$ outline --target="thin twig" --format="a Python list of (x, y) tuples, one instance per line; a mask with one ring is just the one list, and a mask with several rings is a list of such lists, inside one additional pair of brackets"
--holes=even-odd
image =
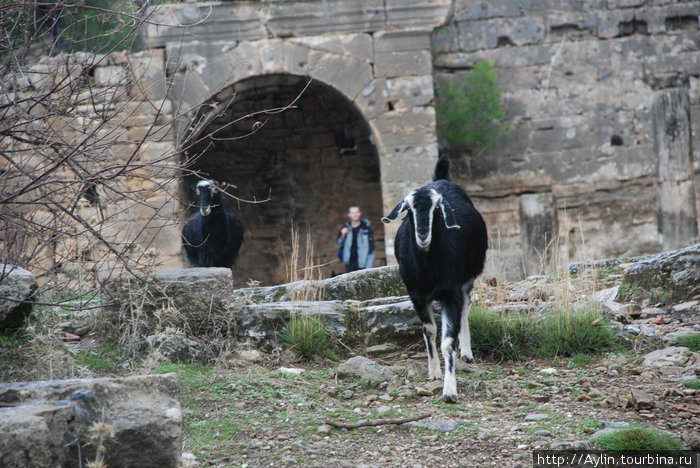
[(378, 419), (376, 420), (362, 421), (353, 424), (331, 421), (326, 421), (325, 424), (339, 428), (352, 429), (364, 427), (387, 425), (399, 425), (428, 418), (432, 415), (428, 413), (414, 417), (406, 418)]

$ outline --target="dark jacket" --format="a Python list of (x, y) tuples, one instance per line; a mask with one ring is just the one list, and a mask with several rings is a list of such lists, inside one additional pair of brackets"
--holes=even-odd
[[(375, 254), (375, 248), (373, 236), (370, 226), (369, 220), (363, 218), (359, 227), (357, 243), (358, 257), (358, 265), (359, 269), (370, 268), (374, 266)], [(339, 231), (337, 242), (338, 248), (342, 250), (342, 261), (349, 266), (351, 255), (351, 248), (353, 240), (353, 231), (349, 220), (344, 226), (349, 228), (349, 232), (344, 239)]]

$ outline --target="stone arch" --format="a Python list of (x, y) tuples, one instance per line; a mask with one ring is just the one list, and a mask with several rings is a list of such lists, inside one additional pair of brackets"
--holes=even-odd
[[(181, 109), (196, 108), (202, 102), (217, 104), (238, 93), (237, 85), (259, 77), (282, 75), (305, 77), (343, 97), (346, 109), (351, 109), (360, 122), (376, 152), (379, 166), (381, 211), (385, 214), (411, 189), (430, 180), (437, 153), (431, 56), (428, 49), (430, 29), (423, 30), (362, 33), (345, 33), (316, 36), (214, 42), (205, 44), (197, 42), (173, 45), (168, 51), (168, 64), (174, 85), (171, 94)], [(399, 223), (383, 226), (384, 249), (381, 253), (388, 263), (394, 263), (393, 239)], [(189, 127), (187, 120), (178, 125), (181, 130)], [(378, 216), (373, 224), (380, 229)]]
[[(230, 193), (246, 200), (270, 200), (262, 203), (252, 204), (229, 199), (226, 208), (240, 216), (245, 226), (246, 238), (234, 271), (234, 280), (242, 285), (251, 279), (267, 285), (289, 281), (288, 264), (292, 248), (291, 231), (294, 222), (300, 233), (300, 256), (304, 258), (307, 231), (313, 246), (313, 264), (325, 266), (321, 270), (324, 278), (344, 272), (344, 265), (337, 260), (335, 239), (339, 228), (344, 223), (348, 205), (360, 205), (364, 216), (370, 219), (377, 241), (377, 265), (386, 264), (383, 226), (379, 220), (383, 211), (381, 183), (378, 151), (372, 141), (370, 128), (355, 105), (344, 95), (332, 87), (299, 75), (273, 73), (247, 77), (233, 84), (235, 96), (226, 111), (210, 122), (202, 134), (218, 129), (216, 137), (202, 141), (190, 149), (187, 156), (195, 158), (189, 169), (196, 173), (184, 175), (181, 194), (186, 206), (195, 203), (191, 188), (198, 177), (211, 177), (237, 186)], [(235, 119), (264, 110), (283, 107), (292, 102), (295, 106), (280, 113), (254, 115), (231, 125)]]

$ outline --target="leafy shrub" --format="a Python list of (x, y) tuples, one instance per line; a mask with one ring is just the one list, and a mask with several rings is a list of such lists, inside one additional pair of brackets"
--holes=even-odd
[(649, 428), (643, 427), (631, 427), (621, 429), (608, 434), (602, 435), (596, 438), (596, 442), (603, 450), (612, 451), (646, 451), (661, 452), (678, 450), (682, 450), (682, 442), (670, 434)]
[(336, 356), (332, 349), (331, 342), (326, 328), (321, 318), (316, 316), (293, 313), (281, 337), (286, 346), (305, 358), (325, 357), (336, 360)]
[(696, 334), (685, 335), (677, 338), (673, 343), (675, 346), (688, 347), (691, 351), (696, 352), (700, 351), (700, 333), (694, 333)]
[(492, 64), (485, 60), (477, 63), (461, 82), (454, 84), (450, 81), (438, 92), (439, 104), (437, 108), (438, 128), (439, 136), (450, 149), (461, 155), (468, 153), (474, 153), (489, 147), (497, 146), (502, 138), (508, 132), (508, 127), (504, 125), (505, 111), (501, 105), (500, 98), (501, 92), (497, 85), (497, 74)]

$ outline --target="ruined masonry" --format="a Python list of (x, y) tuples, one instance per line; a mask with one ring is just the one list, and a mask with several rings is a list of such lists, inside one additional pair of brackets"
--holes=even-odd
[[(254, 205), (234, 203), (228, 208), (240, 215), (246, 227), (246, 238), (233, 278), (237, 287), (252, 279), (267, 284), (282, 282), (291, 220), (308, 229), (314, 241), (316, 263), (325, 264), (324, 275), (345, 271), (335, 258), (335, 237), (350, 203), (360, 204), (376, 231), (379, 264), (393, 263), (393, 238), (398, 224), (382, 226), (378, 219), (411, 189), (428, 181), (439, 151), (436, 127), (435, 90), (465, 74), (478, 60), (489, 59), (498, 71), (510, 132), (502, 145), (470, 160), (454, 161), (453, 178), (466, 187), (489, 226), (491, 244), (486, 271), (516, 278), (533, 273), (552, 259), (578, 260), (648, 254), (691, 243), (696, 239), (700, 186), (699, 117), (700, 36), (697, 3), (635, 0), (539, 2), (441, 0), (427, 1), (342, 0), (333, 2), (185, 3), (156, 6), (148, 32), (151, 50), (120, 59), (95, 70), (94, 79), (109, 83), (131, 59), (148, 64), (144, 77), (151, 99), (167, 103), (167, 111), (181, 116), (166, 137), (145, 145), (144, 155), (161, 156), (192, 131), (189, 123), (198, 116), (209, 120), (203, 131), (219, 128), (251, 111), (294, 104), (284, 114), (259, 116), (226, 130), (225, 138), (190, 150), (199, 156), (192, 169), (238, 186), (240, 198), (271, 201)], [(155, 236), (162, 267), (183, 267), (178, 223), (188, 214), (192, 180), (185, 177), (176, 189), (181, 200), (163, 199), (156, 193), (144, 195), (156, 212), (124, 214), (117, 231), (146, 243)], [(137, 112), (132, 116), (134, 132), (155, 116)], [(252, 138), (235, 139), (257, 125), (263, 126)], [(542, 212), (548, 225), (533, 228)], [(131, 223), (148, 223), (143, 233)], [(115, 154), (128, 154), (129, 148), (115, 148)]]

